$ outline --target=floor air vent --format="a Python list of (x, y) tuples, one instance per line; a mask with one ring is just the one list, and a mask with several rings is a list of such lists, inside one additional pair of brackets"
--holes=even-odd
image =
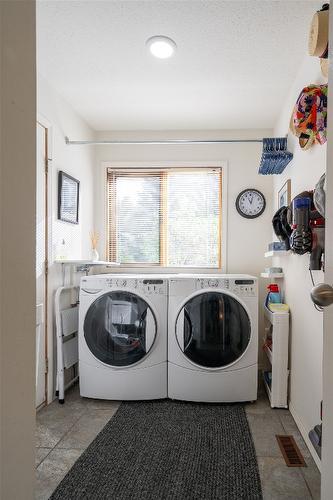
[(276, 435), (277, 440), (281, 451), (288, 467), (306, 467), (306, 463), (293, 437), (294, 436), (282, 435)]

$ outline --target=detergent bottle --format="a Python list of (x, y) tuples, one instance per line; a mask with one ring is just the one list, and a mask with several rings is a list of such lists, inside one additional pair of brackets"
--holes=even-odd
[(268, 285), (267, 289), (269, 290), (267, 297), (267, 305), (269, 305), (269, 303), (281, 303), (281, 297), (278, 285), (273, 283), (273, 284)]

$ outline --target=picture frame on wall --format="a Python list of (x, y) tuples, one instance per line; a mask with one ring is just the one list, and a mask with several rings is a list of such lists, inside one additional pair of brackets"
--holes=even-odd
[(58, 218), (59, 220), (73, 224), (79, 224), (79, 199), (80, 181), (62, 171), (59, 171), (58, 176)]
[(291, 181), (289, 178), (283, 185), (278, 192), (278, 209), (284, 206), (288, 206), (291, 202)]

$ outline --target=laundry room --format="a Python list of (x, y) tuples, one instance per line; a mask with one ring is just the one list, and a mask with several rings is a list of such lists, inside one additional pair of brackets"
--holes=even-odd
[(330, 7), (317, 0), (245, 1), (184, 0), (28, 0), (36, 8), (36, 107), (37, 115), (36, 226), (35, 443), (34, 499), (39, 499), (228, 499), (330, 499), (331, 478), (328, 472), (333, 445), (328, 396), (324, 373), (333, 376), (325, 359), (325, 334), (333, 323), (329, 312), (333, 297), (329, 284), (333, 256), (325, 253), (329, 233), (325, 223), (325, 192), (333, 189), (326, 174)]

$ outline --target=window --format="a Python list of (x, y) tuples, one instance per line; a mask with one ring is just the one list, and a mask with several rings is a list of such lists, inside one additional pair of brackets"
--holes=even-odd
[(108, 219), (107, 223), (108, 241), (108, 259), (126, 265), (152, 265), (172, 267), (222, 268), (221, 243), (222, 211), (222, 168), (170, 168), (166, 169), (133, 170), (108, 169), (107, 180), (108, 204)]

